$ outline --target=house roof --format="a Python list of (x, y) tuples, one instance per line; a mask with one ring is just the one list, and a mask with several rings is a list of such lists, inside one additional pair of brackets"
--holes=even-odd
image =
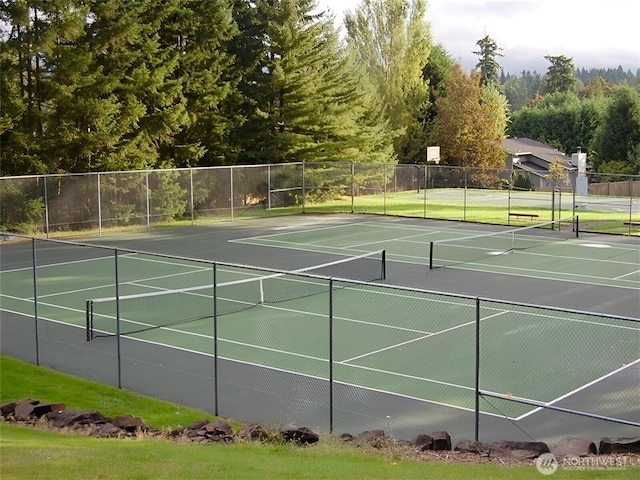
[(550, 164), (555, 162), (558, 157), (561, 163), (565, 168), (570, 169), (574, 168), (571, 162), (571, 157), (548, 145), (526, 138), (507, 138), (502, 141), (502, 147), (510, 156), (530, 156), (538, 158)]

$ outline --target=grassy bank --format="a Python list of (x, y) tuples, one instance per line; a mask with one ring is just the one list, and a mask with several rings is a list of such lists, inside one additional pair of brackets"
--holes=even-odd
[[(40, 429), (0, 422), (0, 475), (1, 479), (78, 479), (83, 478), (118, 479), (300, 479), (417, 479), (432, 478), (455, 479), (544, 479), (534, 466), (504, 466), (497, 460), (492, 464), (452, 464), (442, 460), (419, 461), (390, 450), (371, 451), (347, 447), (336, 439), (322, 438), (318, 444), (307, 447), (285, 444), (246, 443), (197, 445), (150, 438), (126, 439), (99, 439), (48, 430), (45, 425)], [(2, 356), (0, 360), (0, 403), (29, 398), (47, 402), (60, 402), (74, 410), (97, 410), (109, 417), (130, 413), (142, 418), (148, 425), (164, 429), (192, 423), (203, 418), (214, 419), (211, 414), (90, 382)], [(637, 467), (623, 470), (560, 470), (553, 475), (553, 479), (612, 478), (637, 478), (640, 471)], [(240, 423), (231, 421), (235, 431)]]

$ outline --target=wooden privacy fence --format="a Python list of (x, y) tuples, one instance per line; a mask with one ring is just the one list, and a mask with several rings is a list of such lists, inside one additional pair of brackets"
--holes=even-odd
[(589, 186), (589, 194), (597, 195), (618, 196), (623, 196), (640, 197), (640, 181), (622, 181), (618, 182), (610, 182), (591, 184)]

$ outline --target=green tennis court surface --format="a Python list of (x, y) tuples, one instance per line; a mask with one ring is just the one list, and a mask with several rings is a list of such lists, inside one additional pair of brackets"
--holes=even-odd
[[(114, 281), (115, 261), (109, 252), (76, 254), (73, 260), (56, 262), (55, 248), (39, 253), (44, 260), (37, 270), (38, 315), (42, 318), (78, 326), (81, 339), (86, 334), (87, 300), (142, 295), (141, 300), (101, 307), (97, 301), (91, 314), (94, 330), (108, 337), (116, 333), (116, 318), (120, 317), (120, 333), (143, 340), (212, 356), (217, 332), (217, 355), (224, 358), (321, 379), (328, 379), (330, 359), (334, 381), (464, 410), (474, 409), (476, 310), (476, 299), (402, 289), (380, 284), (358, 284), (297, 274), (277, 275), (278, 288), (293, 293), (272, 301), (264, 299), (260, 279), (269, 273), (259, 269), (216, 267), (206, 262), (141, 254), (121, 254), (117, 259), (118, 289)], [(480, 311), (480, 357), (482, 389), (550, 405), (639, 364), (640, 325), (593, 314), (563, 312), (500, 302), (483, 301)], [(640, 289), (640, 266), (637, 244), (593, 242), (572, 238), (542, 242), (524, 250), (505, 250), (494, 256), (495, 243), (466, 246), (475, 250), (472, 260), (447, 267), (463, 271), (470, 270), (585, 283), (634, 290)], [(461, 226), (445, 228), (389, 222), (362, 221), (273, 231), (266, 234), (232, 238), (234, 244), (267, 247), (274, 256), (292, 251), (314, 252), (345, 257), (386, 249), (388, 261), (421, 265), (428, 275), (429, 242), (477, 234), (479, 230)], [(2, 310), (33, 315), (34, 273), (29, 267), (2, 271)], [(514, 420), (534, 413), (534, 407), (509, 402), (500, 412)], [(247, 278), (259, 290), (243, 291)], [(171, 297), (157, 293), (184, 290), (184, 294)], [(240, 304), (240, 308), (222, 309), (222, 304)], [(214, 293), (213, 284), (231, 287)], [(93, 339), (97, 342), (115, 342), (112, 337)]]

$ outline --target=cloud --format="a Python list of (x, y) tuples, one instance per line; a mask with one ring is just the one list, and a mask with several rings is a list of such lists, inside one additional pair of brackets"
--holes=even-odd
[[(523, 70), (545, 72), (549, 65), (544, 55), (565, 55), (572, 58), (577, 68), (616, 68), (620, 66), (635, 73), (640, 67), (640, 29), (638, 25), (637, 0), (611, 0), (589, 3), (567, 0), (428, 0), (426, 20), (430, 22), (435, 43), (441, 43), (466, 70), (474, 68), (479, 58), (471, 52), (478, 49), (476, 42), (487, 35), (496, 41), (504, 56), (498, 60), (505, 70), (511, 73), (519, 73)], [(320, 6), (332, 8), (339, 22), (345, 10), (355, 10), (360, 0), (318, 0)]]

